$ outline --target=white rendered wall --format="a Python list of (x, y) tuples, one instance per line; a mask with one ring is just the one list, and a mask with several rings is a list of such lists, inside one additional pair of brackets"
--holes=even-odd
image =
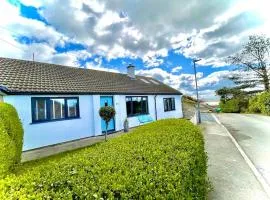
[[(27, 150), (40, 147), (54, 144), (82, 138), (92, 136), (94, 136), (94, 121), (93, 116), (94, 111), (93, 106), (93, 100), (92, 96), (88, 95), (79, 95), (80, 111), (80, 119), (74, 119), (58, 121), (40, 123), (32, 124), (31, 104), (31, 96), (27, 96), (21, 95), (15, 96), (4, 96), (4, 101), (13, 105), (16, 109), (22, 122), (24, 130), (24, 140), (23, 151)], [(56, 96), (48, 96), (51, 97), (56, 97)], [(33, 98), (38, 96), (32, 96)], [(57, 96), (58, 98), (62, 96)], [(62, 97), (67, 97), (66, 95)]]
[[(101, 119), (99, 115), (100, 101), (100, 95), (74, 95), (74, 97), (79, 97), (80, 118), (76, 119), (57, 121), (32, 124), (31, 97), (62, 97), (53, 95), (41, 96), (14, 95), (16, 96), (4, 96), (4, 101), (13, 105), (16, 109), (22, 122), (24, 130), (24, 140), (23, 151), (27, 150), (72, 140), (93, 136), (97, 136), (102, 134), (101, 127)], [(182, 110), (181, 95), (159, 95), (156, 97), (157, 117), (158, 119), (171, 118), (182, 118), (183, 116)], [(113, 98), (114, 106), (116, 111), (115, 122), (115, 130), (117, 131), (122, 130), (124, 121), (127, 117), (126, 106), (126, 96), (133, 96), (131, 95), (111, 95)], [(174, 97), (176, 110), (172, 111), (164, 112), (163, 98), (168, 98), (170, 97)], [(154, 120), (156, 119), (155, 108), (155, 95), (146, 95), (148, 98), (148, 107), (149, 113)], [(129, 125), (131, 127), (135, 127), (140, 125), (137, 117), (128, 117)], [(65, 98), (69, 96), (61, 96)], [(109, 94), (104, 96), (110, 96)], [(139, 96), (144, 96), (142, 95), (136, 95)]]
[[(172, 118), (181, 118), (183, 117), (182, 108), (182, 104), (181, 100), (182, 96), (180, 95), (157, 95), (156, 98), (157, 118), (159, 121), (159, 119)], [(126, 106), (126, 96), (137, 96), (135, 95), (115, 95), (114, 98), (116, 109), (116, 130), (122, 130), (124, 121), (127, 117)], [(155, 106), (155, 95), (144, 95), (148, 97), (148, 106), (149, 114), (153, 119), (154, 120), (156, 119)], [(175, 111), (171, 111), (165, 112), (164, 109), (163, 98), (169, 98), (171, 97), (175, 98)], [(137, 115), (133, 117), (128, 117), (129, 125), (129, 127), (135, 127), (140, 125)], [(144, 96), (142, 95), (136, 95), (139, 96)]]
[(100, 95), (93, 95), (93, 103), (92, 105), (93, 109), (92, 113), (93, 119), (94, 134), (95, 136), (102, 135), (101, 123), (101, 119), (99, 115), (100, 103)]
[[(175, 118), (181, 118), (183, 117), (182, 108), (182, 96), (178, 95), (158, 95), (156, 99), (157, 107), (157, 119)], [(166, 98), (175, 98), (175, 110), (173, 111), (164, 111), (164, 106), (163, 99)]]

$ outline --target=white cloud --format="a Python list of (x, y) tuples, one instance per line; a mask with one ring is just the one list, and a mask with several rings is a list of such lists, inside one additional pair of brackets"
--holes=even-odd
[(114, 59), (118, 58), (131, 57), (135, 58), (136, 57), (133, 53), (128, 50), (125, 49), (121, 46), (116, 44), (111, 48), (113, 49), (109, 49), (107, 53), (107, 56), (108, 60)]
[(91, 69), (103, 71), (118, 73), (119, 73), (121, 72), (117, 69), (114, 69), (102, 66), (102, 60), (101, 58), (97, 58), (96, 57), (95, 62), (89, 62), (86, 64), (86, 68)]
[(187, 57), (192, 58), (197, 57), (202, 58), (201, 65), (213, 65), (217, 67), (226, 65), (225, 58), (230, 55), (240, 50), (241, 46), (247, 41), (249, 35), (257, 33), (264, 33), (270, 36), (269, 28), (270, 22), (270, 18), (267, 10), (265, 6), (270, 4), (270, 2), (265, 0), (258, 2), (254, 0), (248, 0), (246, 1), (236, 1), (229, 9), (225, 10), (218, 15), (214, 15), (214, 23), (211, 23), (200, 29), (193, 30), (188, 33), (181, 33), (172, 37), (170, 40), (172, 48), (177, 50), (176, 52), (183, 54)]
[(15, 38), (21, 36), (25, 36), (30, 38), (34, 38), (38, 40), (42, 40), (47, 42), (51, 45), (54, 46), (68, 39), (62, 34), (56, 31), (53, 27), (45, 25), (43, 22), (36, 20), (22, 17), (20, 14), (19, 8), (5, 1), (1, 3), (0, 12), (0, 28), (1, 32), (5, 31), (5, 35), (9, 34), (11, 38), (12, 37)]
[(20, 0), (24, 5), (28, 6), (32, 6), (38, 8), (42, 6), (44, 1), (45, 0)]
[(177, 66), (173, 68), (172, 68), (171, 72), (174, 73), (180, 72), (183, 68), (182, 66)]
[(135, 39), (135, 42), (137, 42), (142, 39), (143, 35), (139, 30), (134, 27), (124, 27), (123, 32), (121, 32), (125, 35), (127, 35)]
[(224, 71), (220, 71), (214, 72), (205, 77), (199, 79), (198, 82), (198, 86), (201, 87), (211, 87), (221, 82), (221, 80), (227, 79), (232, 73), (231, 71), (226, 70)]
[[(192, 0), (187, 3), (183, 0), (173, 0), (169, 3), (160, 0), (132, 1), (122, 1), (118, 0), (106, 1), (71, 0), (63, 4), (61, 0), (37, 1), (29, 1), (21, 0), (26, 5), (31, 5), (37, 7), (40, 13), (48, 22), (52, 26), (48, 26), (43, 23), (36, 20), (30, 20), (19, 16), (19, 9), (6, 2), (2, 3), (0, 10), (1, 25), (16, 31), (20, 34), (48, 41), (52, 46), (68, 41), (72, 41), (82, 43), (87, 46), (91, 53), (100, 55), (109, 59), (123, 56), (141, 58), (146, 65), (150, 67), (156, 67), (164, 63), (164, 58), (168, 56), (168, 51), (172, 48), (190, 58), (197, 57), (203, 58), (201, 65), (210, 65), (221, 66), (225, 64), (224, 58), (239, 49), (241, 45), (240, 41), (244, 42), (249, 34), (259, 30), (267, 32), (270, 19), (266, 8), (267, 0), (260, 0), (260, 3), (254, 0), (230, 0), (219, 3), (214, 1), (200, 2), (196, 0)], [(179, 12), (179, 5), (182, 6)]]
[[(174, 88), (179, 90), (181, 91), (186, 89), (184, 88), (190, 88), (194, 89), (194, 75), (192, 74), (185, 74), (175, 75), (164, 70), (160, 68), (151, 68), (153, 69), (143, 70), (137, 70), (136, 73), (138, 75), (147, 76), (152, 77), (164, 83), (169, 85)], [(201, 73), (197, 73), (198, 77), (202, 77), (204, 75)]]
[(101, 15), (101, 16), (98, 20), (96, 25), (95, 26), (95, 32), (99, 35), (108, 34), (112, 33), (110, 31), (106, 30), (106, 28), (114, 24), (125, 22), (127, 21), (127, 18), (121, 18), (119, 14), (119, 13), (111, 11), (106, 11), (105, 13)]
[[(88, 8), (91, 8), (94, 12), (101, 13), (105, 11), (105, 4), (100, 2), (99, 0), (90, 0), (92, 1), (86, 0), (81, 0), (82, 3), (88, 6), (90, 7)], [(80, 0), (73, 0), (76, 5)]]
[[(140, 75), (153, 77), (164, 83), (169, 85), (174, 88), (180, 90), (182, 93), (195, 97), (196, 93), (195, 94), (195, 89), (194, 74), (185, 74), (175, 75), (159, 68), (151, 68), (153, 69), (144, 70), (140, 70), (136, 71), (137, 75)], [(214, 72), (210, 74), (207, 76), (203, 76), (203, 73), (199, 72), (197, 73), (198, 85), (200, 93), (200, 97), (205, 100), (217, 100), (218, 98), (215, 94), (216, 86), (219, 86), (220, 82), (226, 79), (232, 72), (225, 70), (224, 71)]]
[(219, 101), (219, 97), (217, 95), (216, 97), (215, 90), (211, 89), (206, 89), (208, 90), (199, 90), (199, 98), (204, 101), (212, 101), (216, 102)]
[(146, 67), (156, 67), (162, 64), (165, 61), (161, 58), (167, 57), (168, 55), (168, 50), (165, 48), (161, 48), (163, 49), (160, 49), (156, 51), (149, 51), (143, 56), (143, 60), (146, 65)]

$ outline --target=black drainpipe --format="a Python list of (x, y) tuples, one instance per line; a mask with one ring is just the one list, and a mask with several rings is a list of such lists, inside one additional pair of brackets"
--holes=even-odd
[(156, 103), (156, 99), (157, 95), (156, 94), (154, 98), (155, 104), (155, 114), (156, 122), (158, 120), (157, 115), (157, 110)]

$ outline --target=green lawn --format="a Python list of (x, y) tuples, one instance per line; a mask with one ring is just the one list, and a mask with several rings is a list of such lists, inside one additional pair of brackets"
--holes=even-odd
[(205, 199), (207, 188), (207, 168), (203, 137), (200, 130), (188, 121), (183, 119), (171, 119), (158, 121), (136, 128), (130, 133), (114, 139), (94, 145), (90, 147), (54, 156), (36, 161), (25, 163), (15, 169), (14, 174), (11, 174), (4, 179), (0, 180), (0, 199), (113, 199)]

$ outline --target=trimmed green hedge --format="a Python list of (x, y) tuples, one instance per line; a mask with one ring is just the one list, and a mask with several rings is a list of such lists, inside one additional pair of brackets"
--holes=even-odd
[(16, 164), (20, 163), (22, 151), (23, 139), (23, 129), (19, 118), (15, 108), (9, 104), (4, 103), (0, 103), (0, 150), (1, 148), (0, 157), (0, 177), (4, 176), (7, 172), (13, 168), (14, 164)]
[(117, 138), (112, 139), (107, 142), (103, 142), (87, 148), (24, 164), (18, 168), (16, 174), (10, 175), (4, 179), (0, 180), (0, 199), (113, 199), (205, 199), (207, 191), (207, 158), (204, 148), (204, 141), (200, 129), (188, 121), (176, 119), (171, 119), (154, 122), (137, 128), (130, 133)]
[(21, 122), (19, 118), (16, 110), (12, 105), (5, 103), (0, 103), (0, 118), (3, 122), (6, 130), (9, 135), (14, 142), (16, 147), (16, 163), (20, 163), (22, 151), (23, 143), (23, 128)]
[(6, 130), (4, 125), (3, 120), (0, 119), (0, 160), (0, 178), (4, 177), (7, 173), (11, 170), (15, 163), (16, 150), (14, 142), (8, 134)]

